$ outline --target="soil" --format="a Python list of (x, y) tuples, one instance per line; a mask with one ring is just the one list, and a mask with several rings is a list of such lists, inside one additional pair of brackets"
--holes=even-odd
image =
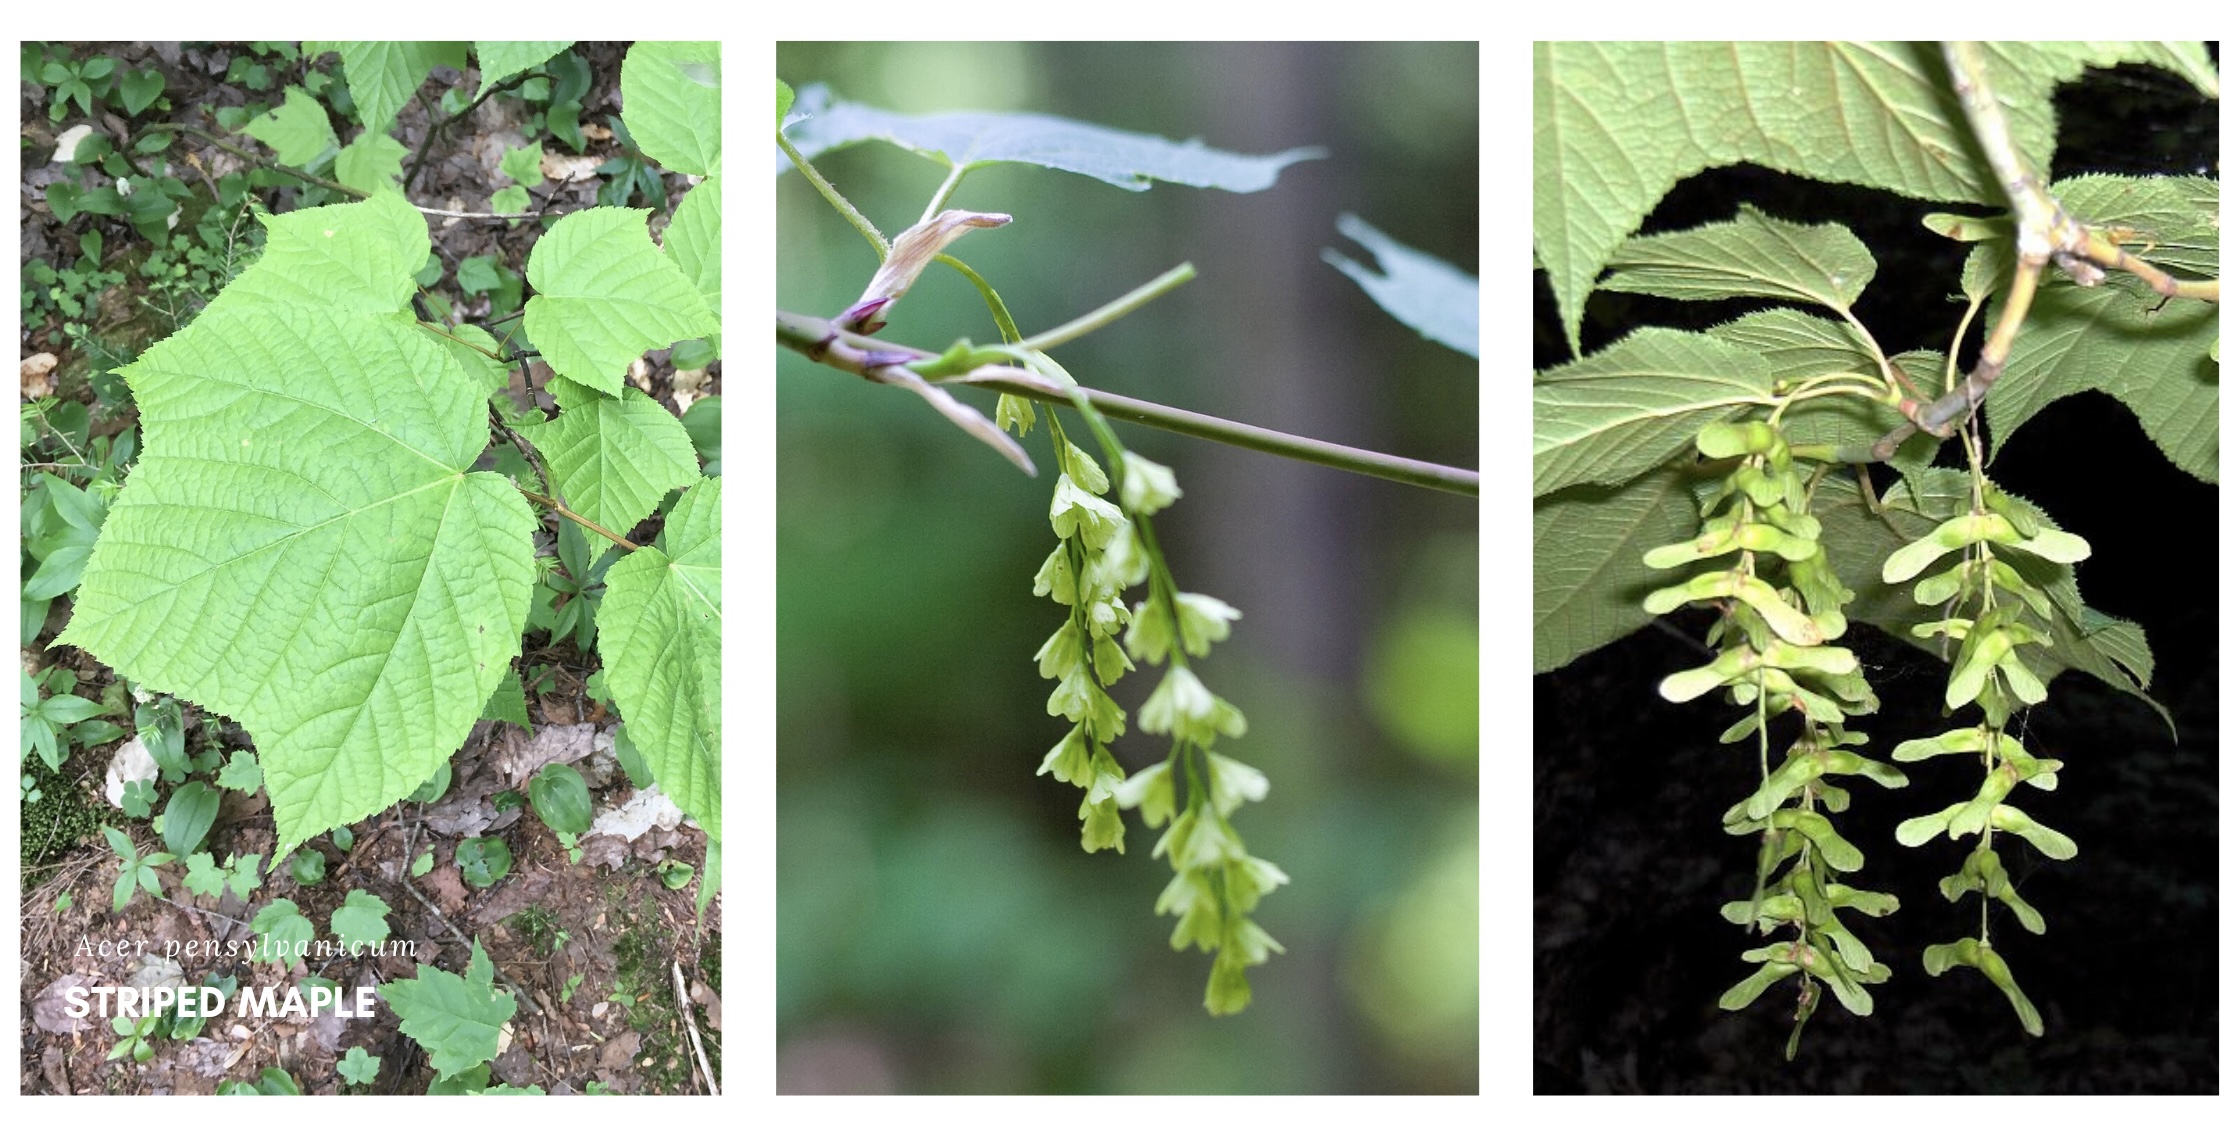
[[(119, 862), (97, 831), (102, 823), (126, 831), (143, 853), (164, 849), (145, 821), (126, 818), (101, 793), (115, 743), (73, 751), (58, 776), (39, 771), (45, 826), (25, 830), (20, 1091), (26, 1094), (211, 1094), (222, 1081), (254, 1081), (265, 1068), (283, 1068), (304, 1093), (426, 1093), (435, 1073), (384, 1002), (370, 1018), (212, 1019), (196, 1038), (155, 1040), (150, 1061), (107, 1057), (117, 1037), (103, 1020), (73, 1021), (56, 1013), (64, 988), (231, 976), (244, 986), (286, 988), (309, 975), (352, 989), (415, 976), (418, 964), (463, 973), (477, 939), (519, 1002), (489, 1081), (568, 1094), (595, 1082), (616, 1093), (706, 1093), (694, 1042), (721, 1073), (721, 895), (695, 915), (696, 876), (679, 890), (665, 885), (659, 865), (705, 863), (707, 837), (688, 823), (633, 838), (586, 837), (579, 863), (527, 806), (501, 808), (495, 798), (551, 759), (572, 763), (587, 776), (596, 815), (632, 799), (634, 788), (613, 761), (611, 716), (582, 689), (597, 660), (539, 630), (528, 635), (521, 668), (549, 667), (551, 690), (528, 698), (529, 728), (483, 722), (453, 759), (454, 785), (435, 804), (402, 803), (353, 826), (347, 851), (327, 836), (306, 845), (326, 861), (325, 878), (306, 886), (273, 865), (251, 900), (199, 898), (184, 887), (180, 864), (159, 867), (164, 898), (138, 893), (120, 914), (110, 912)], [(132, 269), (149, 246), (124, 219), (82, 214), (60, 224), (45, 203), (45, 186), (71, 173), (50, 159), (58, 134), (83, 122), (118, 139), (157, 117), (220, 133), (215, 108), (277, 101), (281, 86), (302, 79), (303, 64), (284, 65), (261, 93), (223, 79), (243, 44), (75, 44), (74, 58), (107, 53), (124, 68), (161, 70), (171, 111), (148, 110), (128, 123), (113, 106), (49, 122), (42, 87), (21, 85), (25, 155), (21, 196), (23, 261), (71, 262), (89, 230), (104, 235), (103, 266), (125, 274), (87, 318), (95, 338), (128, 357), (172, 328), (148, 316), (149, 288)], [(159, 963), (166, 949), (247, 942), (253, 914), (273, 898), (293, 900), (319, 930), (353, 889), (386, 902), (392, 942), (411, 946), (410, 956), (317, 957), (282, 965), (223, 956), (181, 956), (176, 971)], [(414, 203), (455, 212), (489, 212), (503, 152), (540, 138), (549, 156), (574, 157), (512, 98), (496, 97), (440, 133), (407, 195)], [(489, 315), (489, 297), (458, 293), (452, 278), (462, 258), (491, 254), (520, 272), (537, 227), (500, 220), (437, 218), (430, 235), (446, 274), (432, 293), (467, 321)], [(107, 415), (90, 388), (108, 362), (76, 348), (55, 314), (26, 324), (21, 353), (54, 352), (54, 394), (93, 409), (95, 436), (112, 436), (135, 422), (132, 410)], [(578, 45), (593, 73), (582, 116), (592, 166), (621, 152), (605, 121), (620, 111), (621, 44)], [(218, 858), (271, 854), (275, 835), (264, 795), (229, 792), (205, 848)], [(62, 599), (20, 657), (27, 674), (67, 665), (79, 675), (78, 694), (98, 701), (117, 677), (86, 653), (50, 645), (69, 614)], [(721, 392), (721, 364), (681, 380), (660, 350), (631, 379), (665, 406)], [(478, 75), (439, 67), (398, 117), (408, 154), (420, 152), (436, 102), (447, 88), (474, 95)], [(513, 868), (486, 890), (466, 884), (452, 858), (464, 837), (504, 838)], [(254, 163), (183, 134), (168, 155), (191, 184), (190, 165), (216, 179)], [(595, 205), (601, 177), (532, 187), (532, 209), (555, 215)], [(239, 729), (187, 706), (188, 747), (254, 748)], [(382, 1060), (372, 1085), (346, 1086), (335, 1061), (354, 1046)], [(516, 399), (551, 406), (538, 365)], [(258, 190), (268, 209), (290, 208), (295, 188)], [(663, 180), (672, 209), (688, 185), (673, 173)], [(434, 868), (415, 878), (409, 864), (432, 852)], [(101, 955), (98, 944), (123, 941), (127, 955)], [(255, 153), (268, 152), (242, 135), (228, 140)]]

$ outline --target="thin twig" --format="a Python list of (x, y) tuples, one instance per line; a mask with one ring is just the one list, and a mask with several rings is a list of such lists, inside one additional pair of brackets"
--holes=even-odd
[(1899, 407), (1909, 420), (1876, 442), (1870, 453), (1885, 462), (1915, 430), (1946, 438), (1983, 402), (2005, 367), (2037, 290), (2039, 278), (2050, 261), (2082, 286), (2096, 286), (2110, 269), (2131, 271), (2165, 298), (2182, 297), (2218, 301), (2217, 281), (2179, 281), (2123, 249), (2104, 233), (2071, 217), (2029, 166), (2014, 141), (1990, 81), (1990, 66), (1980, 43), (1954, 40), (1942, 48), (1962, 111), (2011, 209), (2015, 224), (2016, 271), (2005, 307), (1965, 381), (1932, 402), (1903, 401)]
[(691, 1039), (701, 1075), (707, 1084), (710, 1095), (720, 1095), (720, 1088), (710, 1068), (697, 1027), (681, 968), (678, 963), (672, 960), (672, 972), (679, 1011)]
[(891, 245), (875, 226), (826, 180), (779, 130), (776, 140), (781, 148), (821, 195), (870, 242), (884, 264), (891, 250)]
[(543, 213), (497, 213), (452, 211), (423, 206), (415, 206), (423, 214), (447, 218), (507, 220), (533, 220), (542, 218)]
[(1027, 338), (1017, 344), (1023, 350), (1045, 352), (1056, 346), (1104, 327), (1170, 290), (1194, 278), (1195, 270), (1191, 263), (1185, 262), (1113, 301), (1060, 326)]
[(627, 552), (638, 550), (641, 546), (573, 512), (557, 499), (525, 489), (519, 489), (525, 497), (551, 508), (560, 515), (575, 522), (589, 530), (608, 539)]
[(165, 130), (174, 130), (194, 135), (238, 157), (310, 184), (359, 199), (370, 197), (369, 193), (261, 156), (232, 144), (219, 135), (183, 124), (163, 123), (150, 128), (150, 132)]
[[(402, 181), (402, 185), (407, 194), (421, 171), (433, 140), (436, 135), (470, 115), (488, 98), (502, 91), (509, 90), (533, 77), (550, 77), (541, 69), (522, 73), (486, 90), (457, 115), (438, 123), (432, 115), (428, 115), (428, 132), (410, 170)], [(425, 115), (427, 107), (423, 101), (422, 106)], [(420, 92), (416, 90), (414, 95), (419, 96)]]
[(930, 201), (919, 223), (924, 224), (932, 221), (955, 190), (970, 167), (964, 164), (953, 164), (948, 174)]
[[(1475, 471), (1401, 457), (1290, 434), (1084, 387), (1090, 401), (1098, 410), (1116, 418), (1218, 442), (1402, 483), (1470, 496), (1478, 495), (1479, 474)], [(861, 375), (868, 369), (936, 357), (935, 353), (840, 331), (829, 320), (781, 311), (777, 313), (777, 341), (783, 346), (841, 371)], [(1054, 404), (1072, 405), (1071, 394), (1037, 375), (1014, 366), (983, 366), (954, 381)]]

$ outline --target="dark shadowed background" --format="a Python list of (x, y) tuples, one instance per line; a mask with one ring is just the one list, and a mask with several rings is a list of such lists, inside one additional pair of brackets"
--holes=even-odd
[[(1291, 874), (1255, 916), (1290, 952), (1250, 971), (1256, 1000), (1242, 1016), (1209, 1020), (1200, 1004), (1210, 958), (1171, 950), (1153, 901), (1171, 874), (1131, 812), (1125, 857), (1079, 851), (1076, 789), (1033, 773), (1062, 730), (1030, 657), (1056, 625), (1061, 608), (1031, 594), (1031, 577), (1050, 548), (1048, 438), (1039, 430), (1025, 442), (1044, 472), (1032, 481), (909, 396), (782, 353), (779, 362), (778, 1082), (781, 1092), (1454, 1092), (1478, 1088), (1476, 502), (1122, 425), (1123, 441), (1175, 469), (1186, 495), (1156, 523), (1179, 584), (1238, 606), (1244, 617), (1198, 672), (1251, 718), (1250, 735), (1221, 749), (1270, 775), (1271, 795), (1233, 817), (1250, 848)], [(1055, 355), (1083, 384), (1354, 445), (1476, 468), (1477, 364), (1396, 324), (1318, 255), (1328, 246), (1362, 258), (1334, 229), (1343, 211), (1475, 274), (1478, 234), (1476, 45), (884, 44), (779, 45), (779, 77), (901, 112), (1032, 110), (1254, 154), (1320, 144), (1331, 156), (1287, 168), (1273, 190), (1245, 195), (1164, 185), (1136, 194), (1072, 174), (1009, 165), (973, 172), (949, 205), (1015, 215), (1009, 228), (971, 234), (950, 249), (998, 288), (1028, 335), (1072, 318), (1189, 259), (1197, 281)], [(826, 316), (853, 302), (876, 265), (869, 247), (795, 172), (778, 183), (778, 304)], [(821, 156), (817, 165), (890, 236), (917, 219), (942, 167), (881, 143)], [(903, 301), (881, 337), (937, 350), (959, 336), (997, 338), (981, 300), (960, 277), (936, 266)], [(1131, 771), (1164, 754), (1132, 729), (1114, 748)], [(1115, 691), (1131, 711), (1150, 690), (1141, 670)]]
[[(1977, 899), (1944, 903), (1936, 880), (1957, 870), (1965, 849), (1945, 840), (1903, 850), (1889, 834), (1900, 821), (1969, 796), (1981, 778), (1961, 766), (1909, 765), (1913, 785), (1896, 793), (1864, 784), (1838, 825), (1868, 858), (1855, 883), (1900, 897), (1896, 915), (1848, 922), (1895, 975), (1874, 990), (1876, 1014), (1861, 1020), (1824, 997), (1793, 1065), (1782, 1062), (1795, 984), (1786, 981), (1742, 1013), (1721, 1012), (1718, 996), (1754, 968), (1737, 957), (1758, 940), (1719, 918), (1720, 904), (1750, 894), (1754, 843), (1722, 834), (1719, 815), (1758, 781), (1750, 748), (1716, 743), (1733, 714), (1713, 697), (1671, 706), (1653, 692), (1664, 674), (1698, 665), (1708, 613), (1688, 610), (1535, 680), (1535, 1088), (1541, 1092), (2214, 1092), (2217, 1088), (2217, 490), (2172, 468), (2120, 402), (2093, 392), (2053, 403), (2018, 432), (1989, 472), (2093, 544), (2078, 579), (2089, 604), (2142, 625), (2157, 659), (2151, 692), (2176, 718), (2177, 738), (2140, 702), (2077, 673), (2052, 682), (2050, 699), (2020, 719), (2031, 752), (2065, 761), (2057, 791), (2030, 800), (2031, 815), (2076, 839), (2078, 858), (2051, 863), (2014, 839), (1999, 846), (2024, 896), (2044, 914), (2049, 932), (2034, 938), (1999, 911), (1993, 939), (2047, 1022), (2044, 1038), (2030, 1040), (1997, 990), (1971, 969), (1930, 979), (1919, 964), (1922, 946), (1975, 932)], [(1966, 248), (1928, 233), (1918, 218), (1938, 206), (1736, 166), (1687, 179), (1648, 219), (1646, 233), (1731, 219), (1740, 200), (1787, 220), (1850, 224), (1881, 265), (1857, 311), (1888, 351), (1947, 346), (1962, 304), (1949, 301)], [(2175, 76), (2143, 67), (2093, 72), (2060, 92), (2055, 178), (2088, 172), (2216, 174), (2217, 111)], [(1860, 723), (1879, 759), (1899, 740), (1954, 727), (1938, 714), (1945, 669), (1930, 655), (1862, 626), (1853, 643), (1885, 707)], [(1600, 293), (1589, 305), (1585, 347), (1592, 352), (1640, 322), (1704, 328), (1759, 304), (1682, 304)], [(1564, 360), (1563, 341), (1547, 285), (1537, 280), (1536, 368)], [(1959, 462), (1958, 443), (1947, 443), (1939, 463)]]

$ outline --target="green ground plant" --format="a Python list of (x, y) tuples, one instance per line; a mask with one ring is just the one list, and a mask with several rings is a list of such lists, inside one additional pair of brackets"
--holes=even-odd
[[(1755, 750), (1760, 784), (1722, 816), (1727, 831), (1755, 845), (1754, 885), (1721, 915), (1770, 943), (1742, 953), (1752, 970), (1718, 1001), (1737, 1012), (1792, 980), (1790, 1058), (1824, 988), (1857, 1016), (1875, 1010), (1869, 987), (1892, 976), (1845, 919), (1895, 915), (1902, 899), (1838, 880), (1866, 869), (1873, 847), (1963, 840), (1966, 857), (1938, 888), (1948, 903), (1978, 896), (1974, 933), (1920, 948), (1925, 973), (1971, 967), (2007, 999), (2025, 1033), (2041, 1035), (2045, 1022), (1992, 940), (2000, 912), (2034, 935), (2048, 922), (2018, 891), (2010, 836), (2052, 861), (2076, 857), (2078, 845), (2021, 808), (2058, 784), (2060, 738), (2023, 738), (2020, 720), (2061, 672), (2079, 670), (2171, 717), (2147, 694), (2154, 661), (2141, 628), (2085, 604), (2074, 570), (2093, 547), (1988, 473), (2001, 446), (2052, 400), (2090, 389), (2112, 393), (2178, 468), (2213, 483), (2217, 466), (2217, 182), (2194, 176), (2044, 178), (2054, 146), (2053, 88), (2089, 67), (2154, 64), (2215, 99), (2218, 74), (2200, 44), (1541, 44), (1535, 48), (1535, 249), (1576, 355), (1586, 296), (1596, 290), (1687, 301), (1755, 299), (1784, 303), (1699, 332), (1650, 326), (1534, 376), (1535, 671), (1548, 671), (1684, 606), (1714, 611), (1708, 663), (1667, 676), (1656, 693), (1676, 704), (1717, 693), (1742, 714), (1719, 740)], [(1972, 210), (1922, 213), (1929, 230), (1973, 246), (1956, 283), (1967, 305), (1946, 351), (1887, 352), (1855, 311), (1878, 266), (1874, 253), (1842, 224), (1797, 225), (1743, 204), (1733, 220), (1649, 236), (1635, 231), (1668, 189), (1697, 170), (1740, 161)], [(1876, 760), (1861, 725), (1882, 706), (1851, 646), (1861, 622), (1930, 653), (1947, 672), (1939, 710), (1961, 718), (1933, 735), (1901, 739)], [(1909, 763), (1958, 755), (1982, 769), (1975, 793), (1873, 838), (1836, 829), (1857, 777), (1903, 790)], [(1885, 464), (1897, 475), (1885, 492), (1845, 467)], [(1958, 460), (1936, 465), (1941, 441), (1958, 434)], [(1971, 366), (1962, 357), (1979, 317), (1985, 327)]]

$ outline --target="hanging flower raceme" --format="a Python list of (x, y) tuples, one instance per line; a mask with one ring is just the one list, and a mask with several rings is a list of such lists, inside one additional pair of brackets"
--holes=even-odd
[[(1147, 826), (1166, 829), (1152, 852), (1169, 860), (1176, 874), (1155, 903), (1155, 912), (1178, 918), (1170, 943), (1216, 954), (1204, 1002), (1214, 1015), (1240, 1012), (1252, 998), (1245, 971), (1282, 947), (1248, 917), (1262, 897), (1289, 879), (1274, 864), (1250, 855), (1229, 818), (1244, 802), (1264, 799), (1269, 782), (1258, 770), (1211, 750), (1218, 737), (1241, 738), (1247, 726), (1242, 711), (1210, 690), (1187, 662), (1226, 638), (1240, 612), (1215, 597), (1179, 591), (1158, 552), (1149, 517), (1182, 495), (1171, 469), (1119, 449), (1120, 504), (1106, 498), (1112, 482), (1094, 457), (1069, 441), (1053, 417), (1051, 427), (1058, 468), (1048, 516), (1059, 542), (1034, 575), (1034, 592), (1066, 607), (1065, 619), (1034, 655), (1040, 675), (1057, 682), (1046, 707), (1071, 725), (1037, 770), (1085, 790), (1079, 812), (1084, 850), (1125, 850), (1121, 808), (1136, 808)], [(1136, 715), (1143, 733), (1172, 737), (1168, 758), (1128, 777), (1107, 745), (1125, 731), (1126, 715), (1106, 690), (1137, 664), (1166, 665), (1166, 672)], [(999, 405), (998, 421), (1025, 434), (1036, 422), (1029, 403)], [(1148, 594), (1131, 608), (1123, 594), (1148, 582)]]

